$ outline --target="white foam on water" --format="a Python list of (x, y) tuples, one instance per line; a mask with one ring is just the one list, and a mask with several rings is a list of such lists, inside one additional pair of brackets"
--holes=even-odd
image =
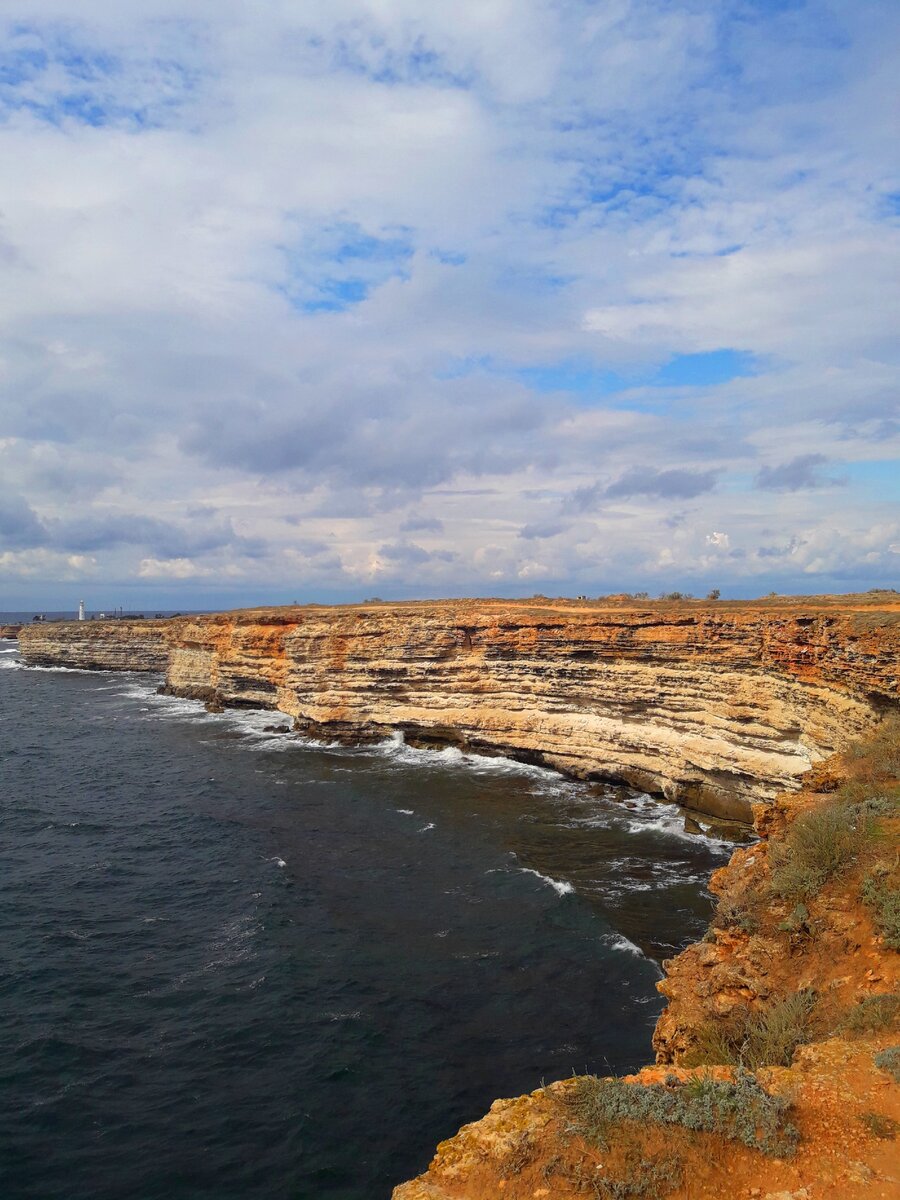
[(427, 832), (435, 828), (435, 824), (433, 822), (429, 822), (418, 830), (419, 833)]
[(658, 834), (692, 844), (715, 849), (732, 850), (738, 843), (732, 840), (718, 837), (702, 828), (700, 832), (691, 832), (685, 828), (685, 812), (676, 806), (642, 793), (600, 813), (574, 819), (569, 823), (574, 827), (605, 828), (617, 826), (635, 834)]
[(610, 948), (616, 950), (624, 952), (637, 957), (645, 957), (640, 948), (628, 938), (618, 933), (613, 935), (607, 935), (603, 939)]
[(472, 753), (451, 745), (439, 749), (419, 748), (408, 745), (401, 731), (396, 731), (385, 740), (365, 749), (391, 759), (396, 762), (412, 766), (431, 765), (443, 767), (462, 767), (480, 774), (529, 777), (547, 784), (571, 786), (560, 774), (552, 769), (521, 762), (504, 756)]
[(531, 874), (538, 878), (545, 884), (555, 890), (560, 897), (574, 893), (574, 886), (569, 882), (557, 880), (534, 869), (522, 867), (514, 868), (525, 873)]
[(268, 861), (273, 862), (278, 868), (282, 869), (286, 867), (287, 865), (286, 861), (281, 858), (277, 856)]
[(19, 652), (16, 646), (9, 648), (0, 649), (0, 654), (18, 654)]
[(394, 810), (401, 814), (410, 816), (415, 815), (415, 811), (411, 809), (402, 808), (398, 808)]
[(56, 666), (34, 665), (21, 663), (22, 668), (30, 672), (57, 673), (74, 673), (96, 677), (108, 675), (110, 672), (103, 670), (98, 670), (86, 668), (76, 668), (64, 666)]

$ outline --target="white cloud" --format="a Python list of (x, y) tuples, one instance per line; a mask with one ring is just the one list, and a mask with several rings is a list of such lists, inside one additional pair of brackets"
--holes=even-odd
[(140, 561), (138, 569), (138, 576), (143, 579), (173, 579), (180, 580), (191, 579), (212, 574), (211, 569), (202, 567), (189, 558), (179, 558), (164, 560), (145, 558)]
[[(543, 579), (565, 589), (678, 584), (709, 572), (746, 589), (792, 572), (869, 585), (890, 578), (893, 550), (873, 534), (889, 525), (896, 497), (875, 467), (897, 453), (895, 320), (900, 243), (891, 212), (897, 176), (889, 110), (891, 49), (900, 38), (900, 14), (885, 0), (748, 15), (745, 5), (702, 6), (633, 0), (557, 5), (545, 0), (464, 0), (450, 7), (403, 0), (311, 0), (304, 4), (149, 0), (138, 7), (88, 1), (11, 0), (2, 17), (11, 64), (0, 90), (0, 154), (16, 167), (0, 179), (0, 372), (4, 385), (0, 458), (0, 563), (48, 584), (85, 570), (120, 590), (133, 580), (195, 582), (259, 600), (302, 585), (316, 595), (363, 587), (374, 577), (397, 589), (480, 591)], [(747, 352), (757, 375), (655, 387), (652, 374), (672, 357), (727, 349)], [(793, 471), (792, 490), (754, 490), (754, 479), (781, 479), (786, 462), (828, 462), (822, 473)], [(840, 492), (806, 483), (842, 481)]]

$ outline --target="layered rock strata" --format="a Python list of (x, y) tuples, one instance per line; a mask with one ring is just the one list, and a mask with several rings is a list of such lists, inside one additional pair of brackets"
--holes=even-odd
[(217, 705), (274, 708), (292, 716), (297, 730), (309, 735), (354, 740), (383, 738), (398, 729), (414, 744), (446, 744), (538, 762), (577, 777), (622, 781), (710, 814), (749, 821), (750, 802), (792, 787), (810, 765), (864, 731), (897, 695), (900, 666), (900, 604), (795, 606), (670, 604), (610, 605), (567, 602), (462, 601), (252, 610), (167, 621), (75, 622), (23, 629), (20, 644), (26, 663), (165, 671), (167, 690)]
[(42, 622), (21, 627), (18, 636), (20, 653), (29, 666), (64, 667), (88, 670), (120, 670), (144, 672), (160, 672), (166, 670), (172, 627), (167, 620), (130, 620)]

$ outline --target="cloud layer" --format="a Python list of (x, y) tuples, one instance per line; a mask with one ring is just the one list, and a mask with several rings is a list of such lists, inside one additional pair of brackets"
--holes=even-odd
[(11, 0), (0, 18), (0, 270), (0, 606), (69, 604), (76, 595), (147, 606), (388, 595), (722, 587), (724, 594), (867, 587), (898, 580), (897, 367), (900, 184), (891, 108), (900, 14), (892, 0), (728, 0), (718, 5), (658, 0), (462, 0), (451, 7), (394, 0), (147, 1), (138, 7), (83, 0), (76, 14), (59, 0)]

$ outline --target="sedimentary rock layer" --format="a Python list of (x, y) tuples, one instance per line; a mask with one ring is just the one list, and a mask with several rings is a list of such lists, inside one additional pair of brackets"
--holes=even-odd
[(401, 729), (410, 741), (461, 746), (540, 762), (578, 777), (622, 780), (712, 814), (749, 819), (749, 802), (792, 787), (810, 765), (864, 731), (897, 696), (900, 667), (900, 604), (886, 598), (883, 603), (697, 604), (468, 601), (250, 610), (167, 621), (76, 622), (25, 628), (19, 642), (27, 663), (165, 671), (169, 690), (218, 704), (276, 708), (292, 716), (299, 731), (327, 737), (376, 738)]
[(57, 666), (94, 670), (165, 671), (168, 662), (169, 640), (173, 632), (167, 620), (104, 620), (79, 622), (46, 622), (23, 626), (19, 632), (19, 648), (26, 663), (35, 666)]

